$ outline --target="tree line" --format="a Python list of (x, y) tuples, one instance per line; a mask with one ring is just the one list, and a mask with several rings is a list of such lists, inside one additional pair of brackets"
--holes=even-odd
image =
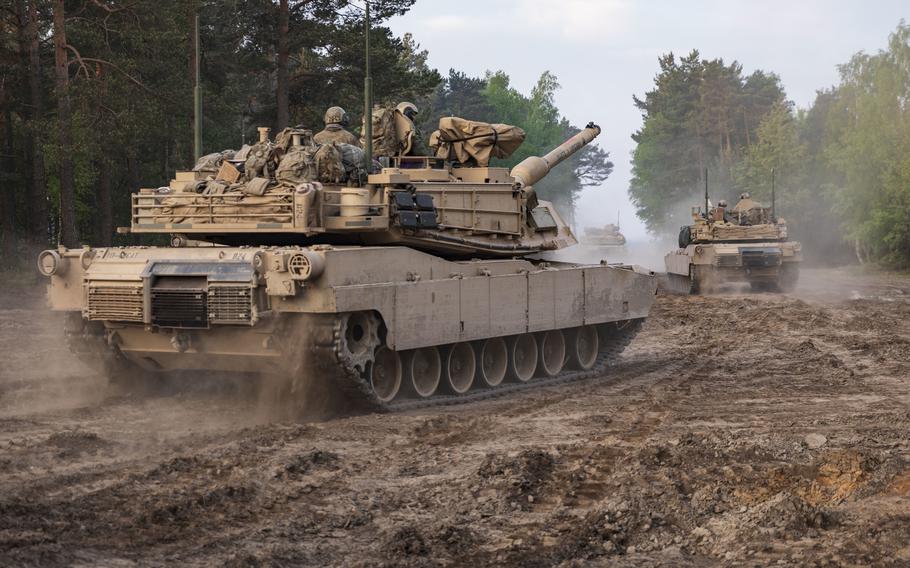
[(789, 220), (791, 235), (801, 240), (816, 261), (874, 261), (897, 267), (910, 266), (910, 42), (910, 27), (902, 21), (890, 36), (887, 48), (873, 54), (860, 52), (839, 67), (839, 84), (819, 91), (809, 109), (797, 109), (788, 99), (777, 75), (760, 71), (744, 76), (740, 63), (725, 64), (722, 59), (704, 60), (696, 50), (679, 59), (672, 54), (661, 56), (653, 90), (633, 101), (643, 114), (643, 125), (632, 137), (638, 143), (633, 155), (630, 194), (641, 218), (653, 232), (672, 234), (689, 220), (689, 207), (700, 203), (707, 168), (712, 198), (732, 201), (744, 190), (766, 203), (771, 198), (771, 169), (775, 171), (777, 213)]
[[(361, 124), (365, 59), (363, 3), (346, 0), (135, 0), (127, 3), (104, 0), (14, 0), (0, 8), (0, 249), (4, 265), (24, 256), (21, 250), (61, 243), (68, 246), (121, 244), (127, 241), (114, 228), (129, 224), (129, 194), (138, 188), (166, 185), (174, 170), (190, 168), (193, 162), (193, 91), (195, 84), (195, 19), (199, 18), (204, 153), (237, 147), (256, 138), (256, 126), (270, 126), (276, 131), (293, 124), (320, 130), (325, 109), (336, 104), (346, 109), (356, 132)], [(506, 72), (491, 72), (483, 77), (470, 77), (452, 69), (446, 78), (426, 63), (428, 55), (409, 34), (397, 38), (383, 22), (408, 10), (416, 0), (371, 1), (373, 23), (370, 34), (374, 100), (385, 105), (411, 99), (423, 110), (418, 117), (427, 136), (441, 116), (452, 114), (474, 119), (515, 124), (528, 131), (528, 143), (506, 165), (553, 146), (578, 129), (561, 116), (552, 99), (559, 85), (548, 72), (527, 97), (511, 87)], [(604, 180), (612, 168), (606, 152), (591, 146), (540, 191), (570, 209), (580, 188)]]

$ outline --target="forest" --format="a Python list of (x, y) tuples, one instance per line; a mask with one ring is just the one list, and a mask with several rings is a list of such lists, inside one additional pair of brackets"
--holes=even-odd
[[(199, 18), (203, 153), (238, 147), (255, 138), (257, 126), (271, 126), (275, 132), (291, 124), (320, 131), (324, 109), (337, 104), (346, 109), (356, 133), (362, 120), (364, 71), (364, 4), (340, 0), (137, 0), (129, 3), (94, 0), (14, 0), (0, 8), (0, 189), (0, 264), (31, 266), (34, 250), (58, 243), (103, 245), (127, 243), (114, 229), (129, 224), (129, 194), (138, 188), (166, 185), (174, 170), (191, 167), (194, 157), (195, 18)], [(488, 71), (484, 77), (472, 77), (453, 69), (445, 76), (427, 65), (427, 53), (408, 35), (397, 37), (383, 24), (393, 15), (405, 13), (416, 0), (373, 0), (370, 39), (374, 101), (385, 105), (411, 100), (422, 110), (417, 119), (428, 136), (441, 116), (454, 114), (473, 119), (519, 125), (527, 132), (527, 142), (510, 159), (497, 165), (510, 166), (528, 155), (545, 152), (578, 130), (556, 108), (553, 97), (560, 86), (555, 75), (543, 70), (535, 87), (526, 95), (512, 87), (506, 71)], [(613, 169), (607, 153), (592, 144), (537, 189), (570, 215), (580, 189), (603, 182)]]
[(771, 169), (775, 171), (777, 213), (791, 220), (792, 235), (802, 241), (817, 262), (874, 261), (900, 268), (910, 266), (910, 27), (902, 21), (888, 39), (887, 48), (874, 54), (860, 52), (838, 67), (839, 84), (818, 90), (812, 106), (801, 110), (789, 101), (779, 77), (771, 72), (755, 71), (747, 76), (739, 62), (727, 64), (721, 59), (705, 60), (696, 50), (680, 58), (671, 53), (661, 57), (653, 89), (633, 100), (643, 117), (643, 125), (636, 133), (630, 196), (651, 232), (673, 234), (689, 220), (689, 208), (702, 200), (706, 168), (712, 200), (726, 199), (732, 203), (742, 191), (767, 202), (771, 196)]

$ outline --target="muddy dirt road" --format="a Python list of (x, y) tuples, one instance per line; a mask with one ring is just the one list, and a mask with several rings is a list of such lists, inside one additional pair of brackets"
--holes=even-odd
[(61, 345), (58, 322), (43, 311), (38, 288), (6, 289), (0, 300), (0, 565), (38, 565), (421, 566), (513, 565), (706, 566), (907, 566), (910, 560), (910, 277), (807, 270), (800, 291), (790, 296), (732, 293), (702, 298), (661, 296), (645, 329), (606, 378), (467, 405), (395, 415), (366, 415), (313, 424), (263, 424), (263, 411), (246, 385), (224, 380), (153, 397), (103, 396), (98, 377), (71, 359)]

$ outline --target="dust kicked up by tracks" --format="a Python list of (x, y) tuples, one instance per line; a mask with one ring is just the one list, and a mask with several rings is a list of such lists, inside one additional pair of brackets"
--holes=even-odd
[(44, 312), (39, 298), (24, 293), (0, 299), (0, 341), (4, 362), (0, 374), (0, 565), (30, 565), (164, 563), (190, 564), (395, 566), (512, 564), (521, 565), (885, 565), (910, 563), (910, 302), (910, 279), (900, 276), (806, 271), (802, 282), (810, 284), (791, 296), (736, 294), (701, 297), (661, 296), (644, 330), (606, 377), (459, 406), (347, 418), (310, 424), (259, 424), (257, 406), (243, 387), (183, 387), (164, 395), (141, 398), (101, 394), (98, 378), (66, 355), (58, 326)]

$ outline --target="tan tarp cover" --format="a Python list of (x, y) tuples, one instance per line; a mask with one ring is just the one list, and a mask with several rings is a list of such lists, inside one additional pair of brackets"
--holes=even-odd
[(521, 145), (525, 138), (525, 132), (519, 127), (503, 124), (492, 124), (455, 117), (444, 117), (439, 120), (439, 129), (433, 132), (428, 145), (435, 151), (437, 157), (466, 164), (481, 166), (488, 166), (491, 158), (507, 158)]
[(713, 227), (713, 235), (715, 239), (724, 240), (766, 239), (773, 240), (780, 238), (780, 233), (778, 227), (772, 224), (767, 224), (748, 226), (741, 226), (730, 224), (715, 224)]
[[(219, 216), (214, 219), (215, 223), (293, 223), (293, 198), (289, 195), (268, 194), (261, 196), (253, 196), (238, 192), (232, 192), (219, 195), (187, 197), (165, 197), (158, 202), (162, 207), (156, 210), (152, 223), (210, 223), (209, 213)], [(208, 204), (211, 203), (211, 212)]]

